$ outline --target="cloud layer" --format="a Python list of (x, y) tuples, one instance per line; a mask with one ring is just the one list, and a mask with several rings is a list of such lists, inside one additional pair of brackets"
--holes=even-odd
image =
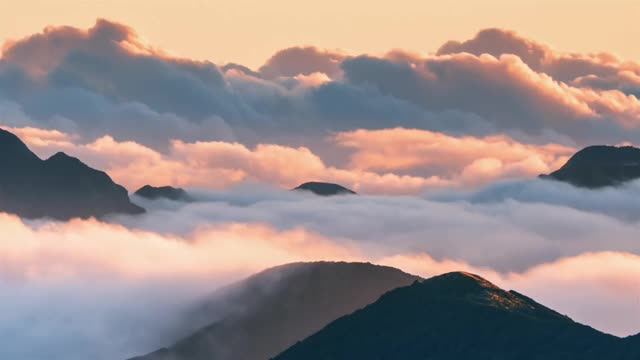
[(118, 182), (134, 190), (153, 180), (153, 185), (167, 185), (210, 188), (222, 188), (246, 181), (256, 181), (286, 188), (292, 188), (306, 181), (326, 181), (340, 183), (362, 193), (393, 194), (415, 194), (428, 189), (447, 186), (472, 187), (482, 185), (497, 179), (528, 178), (553, 171), (562, 165), (575, 150), (569, 147), (556, 144), (534, 145), (522, 144), (507, 136), (473, 137), (469, 136), (459, 137), (423, 130), (398, 128), (381, 130), (358, 130), (336, 133), (325, 140), (326, 148), (343, 154), (342, 165), (333, 166), (306, 147), (296, 147), (274, 144), (260, 144), (250, 147), (237, 142), (211, 141), (186, 142), (172, 139), (167, 151), (162, 152), (133, 141), (118, 141), (109, 135), (84, 144), (79, 136), (58, 131), (27, 127), (23, 128), (4, 127), (20, 136), (39, 156), (48, 157), (58, 151), (64, 151), (85, 161), (92, 166), (104, 170)]
[(208, 140), (236, 140), (249, 145), (259, 141), (301, 143), (324, 137), (334, 131), (404, 127), (461, 135), (479, 136), (507, 134), (532, 142), (558, 142), (571, 146), (602, 143), (638, 142), (640, 103), (637, 98), (640, 73), (640, 65), (606, 53), (594, 54), (563, 53), (509, 31), (498, 29), (483, 30), (472, 40), (445, 43), (434, 55), (422, 56), (397, 50), (382, 56), (349, 54), (310, 47), (296, 47), (279, 51), (258, 70), (252, 70), (240, 64), (221, 65), (171, 56), (142, 42), (132, 28), (100, 19), (92, 28), (86, 30), (69, 27), (48, 27), (41, 33), (5, 44), (0, 61), (0, 102), (5, 124), (54, 128), (92, 138), (109, 135), (161, 149), (174, 137), (185, 141)]
[[(186, 331), (179, 320), (187, 308), (221, 286), (267, 267), (295, 261), (330, 260), (365, 261), (394, 266), (426, 277), (449, 271), (465, 270), (479, 273), (502, 286), (523, 292), (579, 321), (617, 335), (637, 333), (637, 278), (640, 272), (637, 222), (612, 215), (603, 215), (598, 203), (621, 209), (626, 205), (614, 199), (633, 199), (637, 191), (633, 188), (594, 193), (591, 207), (576, 203), (578, 189), (558, 187), (556, 193), (569, 192), (565, 198), (531, 199), (503, 194), (489, 202), (472, 202), (464, 200), (368, 196), (322, 198), (279, 190), (246, 186), (224, 191), (190, 191), (200, 202), (185, 204), (168, 201), (147, 201), (148, 214), (140, 217), (117, 217), (106, 223), (93, 220), (75, 220), (68, 222), (24, 221), (12, 216), (0, 214), (0, 225), (8, 235), (0, 239), (0, 288), (5, 296), (0, 317), (0, 332), (11, 339), (0, 351), (2, 357), (40, 359), (114, 359), (144, 353), (171, 342)], [(547, 186), (564, 185), (539, 181)], [(47, 307), (42, 306), (43, 297), (47, 298)]]
[[(41, 33), (4, 44), (0, 58), (0, 126), (16, 133), (42, 158), (62, 150), (107, 173), (131, 190), (146, 184), (185, 186), (199, 201), (187, 204), (136, 199), (151, 211), (139, 217), (112, 217), (109, 222), (78, 220), (66, 222), (28, 221), (0, 213), (0, 294), (0, 331), (7, 344), (0, 349), (0, 358), (55, 359), (114, 359), (144, 353), (174, 341), (181, 329), (176, 327), (183, 310), (218, 287), (264, 268), (294, 261), (331, 260), (367, 261), (392, 265), (425, 277), (459, 269), (476, 272), (503, 286), (523, 292), (577, 320), (618, 335), (640, 332), (637, 305), (640, 264), (638, 184), (592, 191), (534, 178), (561, 166), (572, 153), (586, 144), (640, 143), (640, 64), (607, 54), (564, 53), (505, 29), (486, 29), (467, 41), (448, 41), (437, 52), (424, 56), (397, 49), (383, 55), (355, 54), (306, 46), (280, 50), (258, 68), (181, 58), (144, 43), (130, 27), (100, 19), (92, 28), (48, 27)], [(364, 196), (321, 198), (285, 190), (309, 180), (339, 182)]]

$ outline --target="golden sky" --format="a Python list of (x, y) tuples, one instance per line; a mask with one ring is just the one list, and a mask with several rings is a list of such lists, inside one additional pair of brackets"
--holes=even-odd
[(444, 0), (439, 1), (421, 0), (326, 0), (319, 2), (292, 0), (257, 1), (251, 0), (25, 0), (18, 1), (3, 0), (0, 6), (0, 39), (18, 38), (38, 31), (50, 24), (88, 27), (101, 17), (125, 23), (135, 28), (151, 44), (178, 55), (222, 63), (232, 61), (256, 67), (277, 50), (294, 45), (312, 45), (332, 49), (338, 48), (356, 53), (381, 53), (393, 48), (401, 48), (424, 53), (434, 51), (446, 40), (471, 38), (480, 28), (499, 27), (513, 29), (528, 37), (563, 50), (584, 52), (605, 50), (627, 58), (640, 59), (640, 48), (634, 43), (640, 36), (637, 20), (640, 16), (640, 1), (634, 0)]

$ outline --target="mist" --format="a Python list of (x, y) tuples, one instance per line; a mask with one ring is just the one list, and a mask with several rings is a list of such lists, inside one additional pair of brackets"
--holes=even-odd
[[(432, 192), (419, 196), (346, 196), (326, 198), (249, 183), (222, 191), (187, 189), (197, 202), (149, 201), (132, 198), (150, 211), (144, 216), (117, 216), (107, 220), (25, 221), (11, 215), (0, 215), (0, 225), (6, 235), (0, 241), (0, 291), (3, 295), (0, 330), (7, 342), (0, 351), (1, 358), (46, 359), (122, 359), (167, 346), (197, 325), (184, 323), (184, 315), (196, 304), (211, 297), (215, 290), (269, 267), (292, 262), (324, 260), (365, 261), (393, 266), (424, 277), (460, 270), (473, 271), (506, 288), (519, 291), (581, 322), (620, 336), (638, 333), (640, 320), (637, 301), (640, 292), (639, 223), (631, 216), (637, 185), (591, 192), (541, 180), (499, 184), (469, 192)], [(540, 188), (550, 196), (534, 196)]]

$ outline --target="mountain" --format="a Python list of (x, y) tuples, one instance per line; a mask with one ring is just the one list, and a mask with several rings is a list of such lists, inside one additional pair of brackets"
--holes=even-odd
[(634, 338), (622, 339), (608, 335), (578, 323), (514, 291), (504, 291), (481, 277), (466, 273), (456, 272), (436, 277), (388, 292), (377, 301), (361, 310), (336, 320), (317, 333), (293, 346), (275, 358), (275, 360), (336, 360), (367, 359), (390, 360), (394, 359), (413, 360), (424, 359), (459, 360), (467, 359), (482, 360), (565, 360), (640, 359), (640, 347)]
[(130, 202), (126, 189), (112, 181), (107, 174), (89, 167), (77, 159), (60, 152), (45, 160), (39, 158), (15, 135), (0, 128), (0, 211), (11, 213), (27, 218), (38, 218), (47, 217), (63, 220), (78, 217), (85, 218), (102, 216), (113, 213), (136, 214), (144, 213), (144, 209)]
[(356, 192), (337, 184), (321, 182), (309, 182), (302, 184), (292, 190), (297, 191), (309, 191), (317, 195), (323, 196), (344, 195), (352, 194), (356, 194)]
[(598, 188), (623, 184), (622, 183), (640, 178), (640, 149), (629, 146), (620, 147), (610, 146), (591, 146), (581, 150), (572, 156), (569, 161), (558, 170), (548, 175), (542, 175), (541, 177), (570, 183), (576, 186), (588, 188)]
[(180, 201), (189, 202), (194, 200), (184, 189), (180, 188), (175, 188), (170, 186), (154, 187), (149, 185), (145, 185), (134, 193), (135, 195), (151, 200), (162, 199), (166, 199), (176, 201)]
[(267, 270), (226, 289), (216, 296), (214, 301), (204, 304), (191, 318), (196, 320), (204, 318), (219, 318), (169, 348), (162, 349), (148, 355), (135, 358), (135, 360), (262, 360), (275, 356), (290, 346), (321, 329), (336, 318), (352, 312), (373, 302), (389, 290), (410, 284), (418, 278), (393, 268), (363, 263), (346, 263), (319, 262), (291, 264)]

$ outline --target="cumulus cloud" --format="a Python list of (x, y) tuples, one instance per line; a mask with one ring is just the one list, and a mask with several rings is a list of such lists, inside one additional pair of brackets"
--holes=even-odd
[(472, 137), (468, 136), (456, 137), (430, 131), (414, 129), (394, 128), (395, 129), (372, 130), (361, 129), (337, 134), (334, 139), (338, 144), (356, 150), (351, 159), (351, 166), (358, 169), (410, 172), (414, 174), (423, 173), (453, 178), (464, 184), (478, 184), (499, 178), (519, 177), (528, 178), (552, 171), (562, 166), (576, 150), (572, 148), (556, 144), (534, 145), (522, 144), (507, 136)]
[(473, 39), (463, 42), (448, 42), (435, 54), (424, 57), (402, 51), (394, 51), (385, 56), (359, 56), (309, 47), (294, 47), (278, 52), (256, 71), (239, 64), (222, 65), (172, 56), (142, 42), (132, 28), (100, 19), (92, 28), (86, 30), (69, 27), (49, 27), (41, 33), (5, 44), (0, 63), (0, 112), (25, 115), (2, 120), (4, 124), (45, 127), (77, 132), (90, 138), (110, 134), (160, 149), (172, 138), (187, 140), (236, 140), (246, 144), (256, 144), (256, 140), (289, 141), (295, 134), (300, 144), (320, 139), (333, 131), (346, 131), (360, 128), (379, 129), (401, 126), (460, 135), (486, 136), (506, 133), (537, 138), (542, 142), (562, 140), (567, 145), (585, 145), (594, 142), (604, 143), (637, 142), (639, 137), (638, 124), (640, 104), (637, 97), (639, 65), (607, 54), (577, 54), (563, 53), (508, 31), (493, 29), (482, 31)]
[(504, 131), (516, 131), (541, 136), (544, 129), (567, 135), (578, 143), (594, 141), (609, 141), (613, 138), (622, 139), (628, 131), (633, 137), (638, 130), (638, 118), (640, 103), (634, 96), (629, 96), (617, 90), (598, 90), (587, 88), (577, 88), (556, 80), (547, 74), (534, 72), (517, 55), (505, 54), (497, 58), (487, 54), (477, 56), (466, 53), (416, 59), (411, 62), (401, 62), (367, 56), (362, 56), (347, 60), (343, 64), (344, 76), (349, 82), (364, 85), (372, 85), (382, 93), (431, 110), (459, 110), (476, 114), (493, 123), (495, 127)]
[[(529, 177), (557, 168), (578, 147), (592, 143), (639, 142), (638, 64), (606, 54), (569, 54), (501, 29), (482, 30), (473, 40), (446, 43), (436, 54), (421, 56), (398, 50), (383, 56), (359, 56), (307, 47), (284, 49), (255, 71), (239, 64), (219, 65), (172, 56), (142, 42), (130, 27), (100, 19), (92, 28), (49, 27), (41, 33), (4, 44), (0, 62), (0, 124), (16, 133), (42, 157), (61, 150), (103, 170), (132, 190), (144, 184), (186, 186), (199, 201), (186, 204), (164, 201), (142, 201), (150, 212), (139, 217), (115, 216), (108, 223), (91, 220), (25, 222), (3, 213), (0, 218), (4, 236), (0, 238), (0, 291), (5, 294), (0, 315), (0, 333), (7, 342), (0, 350), (1, 358), (58, 359), (113, 359), (143, 353), (173, 342), (182, 309), (219, 286), (270, 266), (293, 261), (326, 260), (357, 260), (389, 264), (425, 276), (456, 270), (474, 271), (505, 287), (521, 291), (579, 320), (619, 335), (637, 332), (637, 278), (640, 267), (638, 184), (593, 191), (551, 181), (521, 179), (485, 185), (497, 179)], [(308, 180), (336, 181), (366, 195), (351, 197), (322, 198), (285, 190)], [(423, 196), (372, 196), (366, 194), (412, 194), (429, 190)]]
[(297, 75), (309, 75), (315, 73), (322, 73), (333, 78), (340, 74), (340, 63), (348, 56), (340, 52), (324, 50), (309, 46), (310, 47), (293, 47), (279, 51), (274, 55), (259, 69), (259, 73), (266, 78), (289, 77), (293, 77)]
[(363, 193), (392, 194), (415, 194), (428, 189), (446, 186), (475, 187), (496, 179), (528, 178), (552, 171), (564, 164), (574, 149), (556, 144), (537, 145), (523, 144), (507, 136), (473, 137), (456, 137), (429, 131), (401, 128), (377, 130), (362, 129), (336, 133), (328, 139), (325, 147), (344, 152), (344, 157), (350, 159), (339, 166), (328, 165), (329, 161), (305, 147), (295, 147), (272, 144), (261, 144), (251, 147), (235, 142), (210, 141), (188, 142), (174, 139), (164, 153), (131, 141), (118, 141), (109, 135), (84, 144), (78, 136), (58, 131), (30, 127), (20, 128), (4, 127), (19, 136), (42, 157), (47, 157), (58, 151), (64, 151), (85, 161), (92, 166), (106, 171), (119, 183), (134, 190), (146, 184), (152, 179), (156, 185), (166, 185), (211, 188), (220, 188), (246, 181), (257, 181), (290, 189), (308, 180), (337, 182)]
[(442, 55), (462, 53), (468, 53), (476, 55), (489, 54), (496, 57), (506, 54), (512, 54), (517, 56), (534, 71), (545, 73), (560, 81), (569, 82), (585, 76), (592, 76), (597, 78), (614, 76), (624, 72), (640, 74), (640, 66), (636, 63), (622, 60), (611, 54), (605, 52), (588, 54), (572, 53), (565, 53), (555, 50), (548, 46), (522, 36), (513, 31), (495, 28), (480, 31), (474, 38), (466, 41), (450, 41), (446, 43), (438, 50), (437, 54)]
[[(232, 118), (246, 110), (230, 92), (222, 73), (211, 63), (172, 58), (141, 43), (131, 28), (99, 19), (93, 28), (84, 30), (68, 27), (49, 27), (43, 32), (6, 45), (0, 61), (0, 92), (8, 103), (13, 103), (33, 121), (46, 124), (51, 127), (73, 128), (87, 134), (102, 134), (106, 131), (120, 132), (126, 136), (132, 136), (152, 143), (153, 136), (164, 134), (164, 143), (168, 132), (191, 138), (207, 127), (211, 134), (223, 129), (222, 137), (228, 136), (223, 117)], [(150, 136), (143, 136), (146, 131), (151, 131)]]
[(86, 144), (76, 142), (77, 137), (58, 131), (26, 127), (28, 128), (8, 128), (24, 140), (36, 153), (45, 158), (60, 150), (84, 160), (91, 166), (104, 170), (117, 182), (134, 190), (152, 181), (156, 185), (167, 185), (212, 188), (222, 188), (245, 181), (257, 181), (290, 189), (306, 181), (329, 181), (341, 183), (358, 191), (374, 193), (407, 194), (420, 192), (426, 188), (447, 185), (450, 181), (436, 176), (426, 177), (396, 174), (389, 172), (381, 173), (349, 168), (338, 168), (326, 165), (320, 157), (305, 147), (294, 147), (272, 144), (259, 144), (252, 148), (236, 142), (213, 141), (188, 143), (180, 140), (173, 140), (166, 154), (132, 141), (121, 142), (108, 135)]

